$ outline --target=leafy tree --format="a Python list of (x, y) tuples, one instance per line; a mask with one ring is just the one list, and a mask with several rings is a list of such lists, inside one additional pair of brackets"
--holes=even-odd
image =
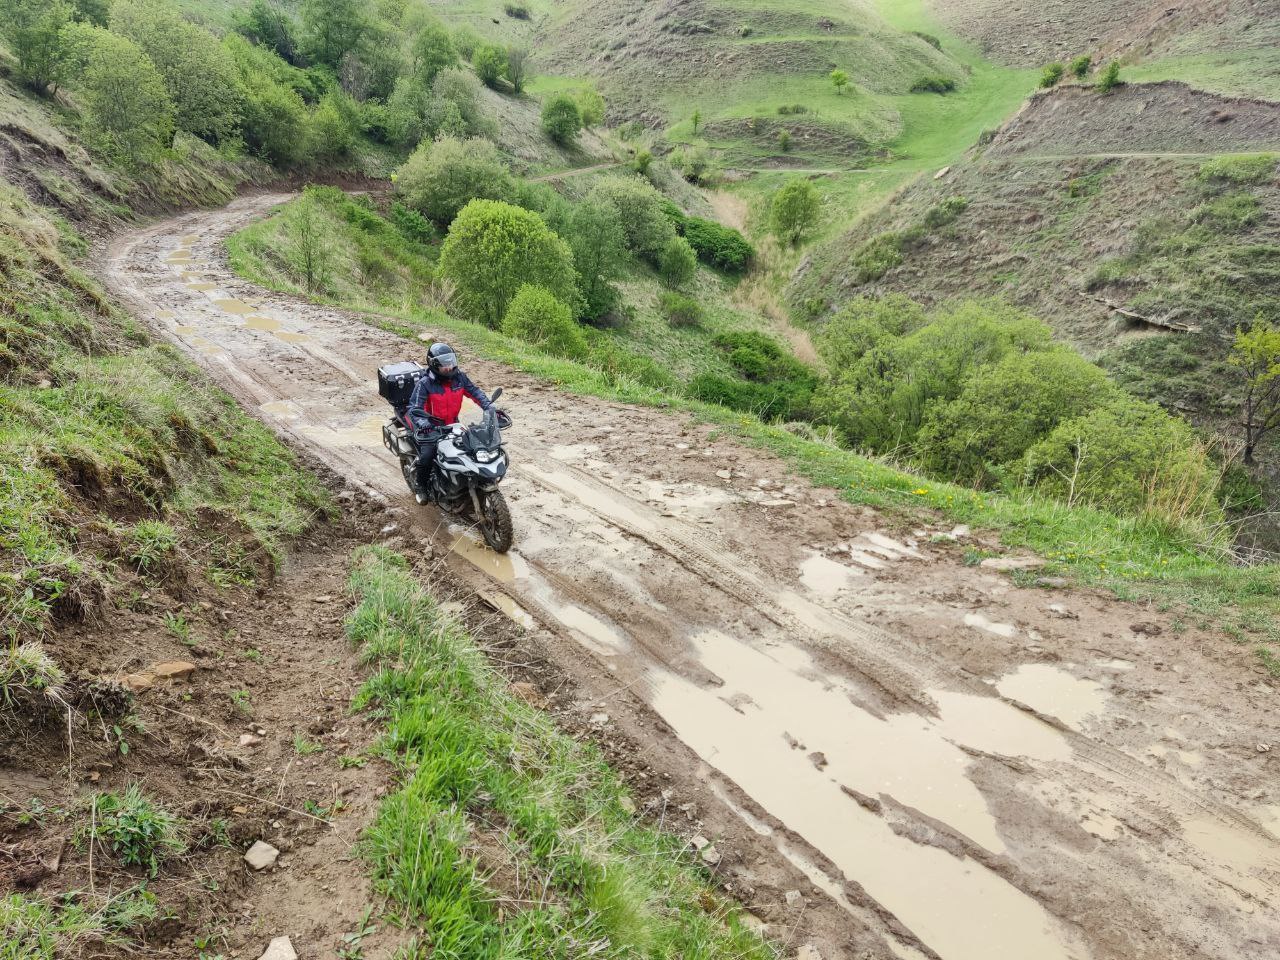
[(1027, 452), (1023, 478), (1031, 486), (1070, 505), (1084, 504), (1192, 530), (1200, 537), (1221, 520), (1220, 508), (1214, 499), (1219, 477), (1202, 444), (1197, 441), (1190, 425), (1155, 405), (1126, 396), (1112, 400), (1081, 417), (1066, 420)]
[(266, 48), (252, 45), (237, 34), (224, 38), (224, 48), (238, 70), (244, 94), (241, 134), (252, 151), (276, 166), (289, 166), (303, 159), (307, 146), (307, 110), (302, 98), (295, 88), (282, 80), (289, 75), (299, 73)]
[(830, 371), (850, 371), (875, 347), (901, 337), (926, 325), (928, 319), (920, 304), (901, 294), (889, 294), (878, 298), (859, 298), (852, 300), (829, 320), (816, 340), (816, 349)]
[(713, 174), (711, 158), (705, 145), (699, 144), (681, 148), (673, 161), (680, 171), (682, 177), (692, 183), (702, 184), (708, 181)]
[(477, 199), (467, 204), (454, 220), (442, 247), (439, 264), (440, 275), (456, 284), (456, 300), (464, 315), (497, 327), (519, 289), (526, 284), (542, 286), (561, 302), (572, 303), (576, 296), (576, 281), (572, 253), (567, 243), (551, 231), (537, 214), (500, 201)]
[(51, 86), (56, 86), (63, 77), (67, 60), (66, 43), (61, 31), (71, 20), (73, 8), (63, 0), (0, 0), (0, 28), (17, 60), (17, 74), (24, 84), (41, 94)]
[(311, 115), (308, 130), (308, 145), (311, 158), (320, 162), (331, 162), (346, 156), (354, 144), (357, 128), (357, 114), (352, 100), (340, 91), (333, 91), (324, 98)]
[(114, 0), (110, 15), (111, 30), (136, 42), (159, 71), (175, 108), (177, 128), (216, 144), (234, 139), (238, 134), (244, 103), (244, 88), (235, 65), (225, 49), (211, 33), (183, 18), (176, 8), (155, 0)]
[(1071, 61), (1068, 68), (1071, 73), (1078, 79), (1084, 80), (1087, 75), (1092, 64), (1091, 58), (1088, 54), (1078, 56)]
[(507, 66), (506, 49), (499, 45), (483, 43), (475, 48), (472, 57), (472, 63), (478, 78), (487, 86), (496, 90), (504, 74)]
[(583, 305), (583, 317), (594, 320), (606, 314), (616, 304), (617, 292), (612, 283), (621, 275), (626, 259), (626, 242), (616, 205), (609, 202), (588, 199), (574, 206), (565, 235), (573, 252), (574, 264), (578, 274), (578, 287)]
[(432, 87), (432, 94), (436, 99), (453, 103), (466, 126), (467, 132), (473, 134), (479, 134), (485, 124), (481, 109), (481, 89), (477, 78), (469, 70), (454, 67), (442, 70), (436, 77)]
[(770, 220), (772, 232), (785, 242), (795, 244), (810, 230), (816, 221), (819, 208), (819, 199), (817, 191), (807, 179), (797, 178), (789, 181), (775, 193), (770, 206)]
[(475, 50), (484, 43), (483, 39), (470, 25), (462, 25), (455, 30), (453, 34), (454, 45), (460, 57), (468, 62), (472, 60)]
[(1061, 80), (1065, 73), (1066, 69), (1063, 64), (1054, 62), (1046, 65), (1043, 69), (1039, 84), (1042, 89), (1046, 89), (1054, 87)]
[(521, 286), (511, 302), (503, 318), (501, 328), (504, 333), (530, 343), (553, 355), (574, 359), (582, 359), (588, 352), (587, 343), (581, 327), (573, 320), (571, 309), (544, 287), (526, 284)]
[(569, 145), (573, 143), (582, 126), (581, 119), (577, 104), (573, 98), (567, 94), (554, 94), (543, 106), (541, 117), (542, 130), (556, 143), (562, 145)]
[(1044, 437), (1063, 420), (1084, 415), (1119, 392), (1102, 370), (1066, 347), (1027, 354), (1013, 354), (972, 374), (954, 401), (930, 406), (916, 444), (921, 461), (928, 469), (967, 484), (989, 484), (1001, 477), (1001, 468), (1020, 460), (1029, 448)]
[(664, 210), (664, 197), (647, 181), (637, 176), (613, 176), (603, 178), (589, 191), (588, 200), (595, 202), (610, 202), (617, 208), (629, 250), (655, 264), (671, 239), (676, 236), (676, 230)]
[(693, 135), (696, 136), (702, 119), (702, 115), (699, 109), (695, 109), (691, 118)]
[(516, 193), (515, 184), (494, 145), (483, 139), (459, 140), (449, 136), (433, 142), (421, 144), (396, 174), (396, 191), (406, 205), (423, 213), (439, 224), (448, 225), (463, 207), (476, 198), (507, 201), (514, 200)]
[(1248, 331), (1237, 329), (1234, 346), (1229, 361), (1241, 371), (1245, 389), (1242, 405), (1242, 411), (1245, 442), (1243, 456), (1244, 464), (1254, 464), (1256, 447), (1269, 431), (1280, 425), (1280, 330), (1259, 318)]
[(286, 239), (283, 256), (290, 269), (309, 293), (323, 292), (328, 286), (336, 256), (336, 250), (332, 240), (334, 227), (321, 202), (308, 190), (285, 210), (284, 231)]
[(293, 34), (293, 24), (289, 15), (273, 0), (254, 0), (248, 10), (236, 15), (235, 28), (238, 33), (273, 51), (286, 62), (296, 65), (298, 58), (297, 47)]
[(588, 129), (598, 125), (604, 121), (606, 106), (603, 96), (593, 87), (585, 87), (578, 91), (575, 97), (579, 110), (583, 127)]
[(789, 131), (785, 129), (780, 129), (777, 133), (777, 141), (779, 149), (783, 152), (789, 152), (791, 141), (791, 135)]
[(505, 70), (507, 78), (512, 85), (515, 93), (519, 94), (523, 92), (528, 76), (530, 52), (525, 46), (513, 45), (507, 49)]
[(88, 139), (101, 151), (132, 165), (144, 164), (153, 160), (172, 142), (176, 112), (160, 74), (141, 48), (131, 40), (99, 27), (79, 23), (70, 25), (64, 31), (77, 68), (76, 88)]
[(444, 69), (456, 66), (459, 58), (451, 36), (447, 29), (437, 21), (431, 21), (426, 24), (414, 38), (411, 44), (411, 62), (414, 76), (424, 88), (430, 88), (438, 74)]
[(358, 48), (366, 26), (366, 17), (363, 4), (358, 0), (302, 0), (301, 13), (305, 48), (316, 62), (337, 69), (343, 55)]
[(633, 170), (640, 175), (647, 177), (653, 160), (652, 153), (646, 149), (641, 149), (635, 154), (631, 165)]
[(837, 68), (832, 70), (828, 76), (833, 85), (837, 94), (842, 94), (848, 86), (850, 79), (848, 73), (841, 69)]
[(110, 12), (110, 0), (72, 0), (71, 5), (73, 7), (75, 19), (98, 26), (107, 26)]
[(677, 236), (668, 241), (660, 256), (658, 267), (659, 274), (666, 287), (673, 289), (680, 288), (690, 281), (696, 272), (697, 256), (686, 239)]
[(1108, 94), (1121, 84), (1120, 75), (1120, 65), (1118, 60), (1111, 60), (1096, 84), (1096, 89), (1103, 94)]

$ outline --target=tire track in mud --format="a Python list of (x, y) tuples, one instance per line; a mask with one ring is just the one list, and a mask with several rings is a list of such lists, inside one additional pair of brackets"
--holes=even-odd
[[(590, 654), (698, 756), (725, 802), (773, 832), (772, 845), (843, 904), (860, 925), (882, 926), (883, 956), (927, 955), (953, 960), (999, 957), (1270, 957), (1280, 944), (1276, 923), (1250, 928), (1242, 919), (1275, 893), (1280, 868), (1276, 841), (1252, 820), (1141, 761), (1000, 693), (932, 648), (841, 612), (835, 602), (783, 581), (713, 532), (656, 511), (622, 490), (615, 462), (611, 484), (545, 451), (575, 429), (573, 419), (550, 412), (533, 426), (540, 448), (517, 438), (512, 488), (520, 497), (518, 550), (501, 559), (454, 532), (452, 551), (488, 581), (481, 591), (518, 622), (539, 623)], [(404, 348), (404, 342), (338, 311), (248, 289), (224, 268), (220, 240), (285, 197), (241, 200), (224, 211), (189, 215), (139, 231), (115, 243), (103, 268), (109, 285), (281, 435), (317, 453), (361, 488), (382, 499), (403, 499), (399, 472), (366, 428), (382, 411), (371, 385), (373, 366)], [(1024, 824), (1003, 809), (1071, 819), (1087, 802), (1130, 827), (1143, 840), (1085, 853), (1032, 817)], [(1107, 918), (1113, 903), (1133, 896), (1133, 917)], [(1034, 787), (1057, 812), (1039, 811), (1025, 794)], [(476, 363), (507, 382), (528, 380), (496, 366)], [(1095, 895), (1072, 873), (1096, 869)], [(1129, 920), (1146, 929), (1138, 942), (1125, 936)], [(970, 783), (979, 771), (997, 786)]]

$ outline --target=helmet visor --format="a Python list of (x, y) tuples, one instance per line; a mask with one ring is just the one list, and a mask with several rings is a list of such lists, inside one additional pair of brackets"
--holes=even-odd
[(451, 377), (457, 372), (457, 356), (452, 352), (444, 352), (433, 357), (438, 373), (445, 377)]

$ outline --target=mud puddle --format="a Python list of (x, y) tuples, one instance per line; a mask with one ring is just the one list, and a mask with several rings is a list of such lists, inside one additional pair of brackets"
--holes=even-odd
[(1109, 698), (1106, 688), (1101, 684), (1076, 677), (1064, 669), (1046, 664), (1026, 664), (999, 680), (995, 686), (1001, 694), (1026, 705), (1042, 714), (1054, 717), (1073, 729), (1079, 730), (1086, 719), (1105, 712)]

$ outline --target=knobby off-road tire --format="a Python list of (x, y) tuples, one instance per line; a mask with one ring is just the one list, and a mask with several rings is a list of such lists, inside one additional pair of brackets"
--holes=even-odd
[(501, 491), (495, 490), (481, 495), (481, 516), (477, 519), (486, 544), (496, 552), (505, 553), (511, 548), (514, 533), (513, 524), (509, 508)]

